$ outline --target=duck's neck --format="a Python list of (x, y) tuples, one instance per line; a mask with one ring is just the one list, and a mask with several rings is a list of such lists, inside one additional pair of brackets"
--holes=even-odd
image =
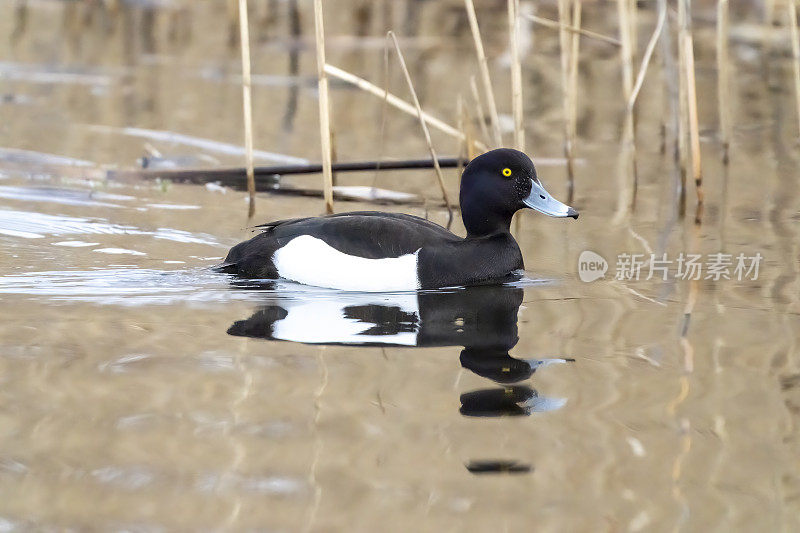
[(514, 212), (506, 213), (499, 212), (495, 209), (487, 209), (485, 205), (478, 201), (472, 202), (462, 202), (462, 218), (467, 234), (467, 238), (478, 238), (499, 233), (510, 233), (510, 225)]

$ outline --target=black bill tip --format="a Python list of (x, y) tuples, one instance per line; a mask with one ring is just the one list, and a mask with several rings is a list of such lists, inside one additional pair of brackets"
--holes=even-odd
[(570, 207), (567, 212), (567, 213), (566, 217), (570, 217), (577, 220), (579, 216), (579, 212), (573, 208), (571, 207)]

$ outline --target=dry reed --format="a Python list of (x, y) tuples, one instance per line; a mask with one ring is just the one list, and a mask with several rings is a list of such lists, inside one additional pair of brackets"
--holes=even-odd
[(729, 100), (730, 91), (729, 86), (730, 81), (729, 68), (728, 32), (729, 28), (729, 0), (718, 0), (717, 7), (717, 37), (716, 41), (717, 49), (718, 93), (718, 105), (720, 137), (723, 155), (723, 163), (727, 165), (729, 160), (729, 151), (731, 135), (730, 105)]
[[(635, 201), (637, 188), (635, 138), (633, 109), (627, 105), (631, 98), (633, 87), (633, 79), (631, 27), (629, 16), (630, 5), (628, 0), (617, 0), (621, 47), (620, 49), (622, 68), (622, 80), (623, 96), (626, 107), (625, 119), (623, 130), (623, 147), (620, 157), (622, 170), (621, 174), (621, 183), (617, 211), (615, 220), (619, 221), (628, 205), (632, 206)], [(632, 180), (632, 190), (628, 187)]]
[(320, 129), (323, 173), (323, 181), (325, 208), (328, 213), (333, 213), (333, 189), (330, 116), (330, 109), (328, 85), (328, 80), (326, 71), (322, 0), (314, 0), (315, 30), (319, 98)]
[(485, 53), (474, 7), (473, 0), (465, 0), (465, 5), (476, 51), (484, 92), (488, 106), (494, 139), (493, 139), (495, 147), (500, 147), (503, 145), (498, 113)]
[[(387, 89), (383, 89), (362, 78), (329, 64), (324, 65), (325, 72), (329, 75), (351, 84), (366, 92), (385, 100), (388, 104), (415, 117), (419, 116), (417, 109), (412, 105), (393, 94), (389, 93)], [(423, 111), (422, 117), (426, 124), (450, 136), (457, 138), (463, 138), (463, 133), (456, 128), (433, 116)], [(483, 150), (487, 149), (486, 145), (476, 141), (478, 147)]]
[(471, 76), (470, 81), (470, 85), (471, 93), (478, 116), (481, 132), (484, 140), (488, 142), (489, 134), (485, 118), (486, 116), (482, 104), (476, 81), (475, 76)]
[(518, 43), (518, 35), (519, 25), (518, 20), (519, 4), (519, 0), (508, 0), (509, 41), (511, 57), (512, 108), (513, 113), (515, 148), (521, 151), (525, 151), (525, 134), (523, 120), (523, 110), (522, 89), (521, 68)]
[(461, 137), (458, 140), (456, 154), (460, 161), (465, 158), (465, 155), (468, 150), (469, 136), (468, 136), (465, 128), (464, 111), (464, 103), (462, 94), (459, 93), (457, 97), (456, 121), (457, 127), (464, 135), (463, 141)]
[(589, 30), (564, 23), (563, 22), (559, 22), (529, 14), (523, 14), (524, 17), (542, 26), (558, 30), (563, 29), (568, 32), (595, 39), (616, 46), (621, 46), (620, 40)]
[(684, 66), (686, 73), (686, 91), (690, 142), (692, 157), (692, 173), (695, 183), (698, 206), (697, 218), (702, 215), (703, 195), (701, 158), (696, 90), (693, 43), (691, 20), (691, 0), (680, 0), (684, 7), (683, 25), (681, 29), (681, 45), (684, 50)]
[(633, 109), (634, 105), (643, 84), (654, 50), (663, 30), (666, 19), (667, 13), (666, 3), (661, 3), (659, 7), (659, 12), (656, 26), (646, 48), (631, 95), (628, 101), (628, 108)]
[(463, 96), (459, 93), (457, 100), (457, 111), (459, 128), (464, 134), (464, 141), (459, 143), (459, 150), (458, 157), (462, 158), (463, 154), (461, 148), (465, 148), (465, 161), (470, 161), (479, 154), (475, 146), (475, 133), (473, 127), (473, 119), (470, 114), (469, 109), (465, 104)]
[(633, 58), (632, 45), (632, 40), (630, 32), (629, 10), (629, 5), (628, 0), (617, 0), (621, 48), (622, 82), (624, 97), (626, 103), (629, 101), (633, 87), (633, 71), (632, 62)]
[(242, 70), (243, 110), (246, 160), (247, 186), (249, 199), (248, 210), (248, 218), (252, 218), (255, 213), (255, 185), (253, 153), (253, 136), (251, 95), (252, 89), (249, 33), (248, 11), (247, 0), (239, 0), (239, 22), (240, 30)]
[(394, 32), (389, 31), (387, 35), (392, 41), (397, 54), (400, 66), (405, 78), (414, 103), (417, 111), (417, 115), (434, 165), (434, 168), (442, 195), (443, 201), (447, 209), (449, 222), (452, 221), (452, 208), (450, 204), (448, 195), (441, 168), (439, 164), (437, 155), (433, 146), (428, 127), (424, 118), (422, 109), (409, 72), (406, 65), (405, 60)]
[[(574, 147), (577, 134), (578, 81), (579, 48), (580, 44), (580, 34), (576, 32), (572, 34), (569, 80), (570, 94), (568, 120), (568, 136), (570, 144), (570, 154), (567, 162), (569, 178), (568, 187), (568, 200), (570, 204), (574, 201)], [(574, 0), (572, 22), (573, 26), (580, 28), (581, 22), (582, 0)]]
[(489, 109), (489, 117), (492, 123), (492, 132), (494, 135), (494, 147), (497, 148), (503, 145), (503, 135), (500, 129), (500, 118), (497, 112), (497, 102), (494, 96), (494, 90), (492, 87), (492, 79), (489, 73), (489, 66), (483, 46), (480, 29), (478, 26), (478, 18), (475, 12), (475, 6), (471, 0), (464, 0), (464, 6), (467, 11), (467, 17), (475, 46), (475, 53), (478, 58), (478, 68), (481, 74), (481, 82), (483, 85), (483, 92), (486, 98), (486, 103)]
[(638, 0), (628, 0), (627, 12), (628, 14), (628, 20), (630, 27), (630, 33), (632, 52), (632, 57), (635, 57), (636, 51), (638, 48)]
[(687, 87), (686, 50), (682, 43), (683, 29), (687, 15), (683, 0), (678, 0), (678, 62), (679, 84), (679, 107), (678, 112), (679, 116), (678, 141), (678, 148), (681, 184), (680, 183), (681, 192), (679, 210), (681, 216), (685, 215), (686, 199), (686, 177), (688, 173), (688, 146), (687, 142), (688, 134), (688, 108)]
[(800, 128), (800, 32), (798, 32), (797, 9), (796, 10), (795, 0), (788, 0), (788, 10), (791, 39), (792, 41), (793, 65), (795, 91), (798, 120), (798, 124)]
[(573, 153), (576, 126), (577, 102), (577, 76), (578, 52), (580, 33), (572, 32), (571, 39), (566, 28), (570, 26), (580, 28), (581, 0), (575, 0), (572, 6), (574, 11), (570, 17), (570, 0), (558, 0), (559, 20), (564, 23), (559, 26), (559, 36), (562, 90), (562, 97), (565, 133), (564, 152), (567, 163), (569, 202), (572, 198), (574, 189), (574, 176)]
[[(666, 129), (670, 130), (674, 141), (677, 137), (680, 119), (678, 110), (679, 94), (678, 82), (679, 76), (674, 55), (674, 50), (670, 25), (670, 19), (668, 15), (665, 20), (665, 26), (660, 39), (660, 54), (662, 70), (662, 80), (665, 86), (665, 93), (668, 106), (669, 123), (665, 118), (662, 133), (662, 154), (666, 149)], [(679, 162), (678, 142), (673, 142), (673, 158), (676, 164)], [(667, 0), (658, 0), (659, 10), (667, 10)]]

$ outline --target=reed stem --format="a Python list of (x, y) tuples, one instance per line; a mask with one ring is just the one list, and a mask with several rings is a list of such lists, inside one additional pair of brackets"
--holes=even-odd
[(321, 153), (323, 176), (324, 199), (326, 212), (333, 213), (332, 145), (331, 139), (329, 91), (326, 69), (323, 17), (322, 0), (314, 0), (315, 31), (319, 102)]
[(795, 0), (788, 0), (789, 20), (792, 44), (793, 62), (794, 80), (798, 123), (800, 128), (800, 33), (798, 29), (797, 10)]
[(485, 118), (486, 118), (480, 97), (475, 76), (471, 76), (470, 81), (470, 87), (472, 96), (478, 117), (482, 136), (488, 143), (489, 138), (489, 134)]
[(247, 0), (238, 0), (241, 49), (242, 74), (243, 107), (247, 184), (249, 201), (248, 206), (248, 218), (252, 218), (255, 213), (255, 196), (256, 192), (254, 175), (253, 146), (252, 105), (251, 96), (252, 88), (249, 31), (248, 12)]
[(697, 103), (693, 44), (691, 18), (691, 0), (681, 0), (685, 5), (685, 13), (682, 40), (682, 46), (684, 47), (687, 88), (688, 120), (692, 157), (692, 173), (695, 181), (697, 200), (700, 209), (704, 202), (702, 182), (701, 152), (700, 147)]
[(515, 149), (525, 152), (525, 135), (523, 119), (523, 110), (522, 89), (521, 68), (518, 43), (518, 35), (519, 25), (518, 20), (519, 4), (519, 0), (508, 0), (508, 10), (509, 32), (511, 59), (512, 101), (512, 105), (514, 124)]
[(387, 35), (392, 41), (397, 54), (399, 63), (403, 72), (416, 109), (418, 118), (433, 162), (434, 168), (442, 195), (443, 202), (447, 207), (449, 220), (452, 220), (452, 210), (442, 172), (437, 155), (433, 146), (427, 124), (423, 117), (423, 112), (409, 72), (395, 34), (390, 30)]
[(581, 35), (586, 37), (591, 38), (616, 46), (621, 46), (620, 40), (612, 37), (561, 22), (554, 21), (531, 14), (523, 14), (524, 17), (542, 26), (558, 30), (563, 29), (569, 32)]
[(678, 40), (679, 74), (679, 121), (678, 144), (681, 184), (681, 194), (679, 211), (682, 217), (685, 213), (686, 195), (686, 177), (688, 173), (688, 146), (687, 142), (689, 125), (689, 121), (687, 87), (686, 48), (683, 44), (683, 37), (685, 22), (687, 15), (684, 0), (678, 0)]
[[(412, 105), (393, 94), (389, 93), (387, 89), (383, 89), (362, 78), (329, 64), (324, 65), (325, 72), (329, 75), (353, 85), (364, 91), (385, 100), (388, 104), (404, 112), (416, 117), (419, 115), (417, 109)], [(450, 136), (463, 139), (464, 134), (456, 128), (433, 116), (428, 113), (423, 111), (422, 116), (426, 124)], [(486, 145), (476, 141), (477, 146), (483, 150), (488, 149)]]
[(573, 197), (574, 182), (573, 151), (576, 124), (577, 90), (577, 74), (578, 50), (580, 34), (576, 32), (572, 33), (571, 38), (566, 28), (570, 26), (580, 27), (581, 7), (581, 0), (575, 0), (572, 5), (573, 13), (570, 17), (570, 0), (558, 0), (559, 19), (562, 23), (559, 30), (559, 38), (561, 65), (562, 97), (565, 133), (564, 152), (567, 163), (569, 198)]
[[(622, 80), (623, 96), (625, 104), (625, 119), (623, 129), (623, 148), (620, 158), (622, 165), (622, 177), (626, 179), (624, 185), (620, 189), (618, 214), (614, 219), (619, 220), (626, 204), (632, 206), (635, 202), (637, 187), (634, 119), (633, 114), (633, 108), (627, 105), (631, 99), (633, 88), (632, 43), (631, 39), (630, 6), (629, 0), (617, 0), (618, 15), (621, 46)], [(632, 186), (629, 190), (629, 182), (632, 182)]]
[(720, 136), (723, 154), (723, 163), (727, 165), (729, 160), (729, 150), (731, 135), (730, 104), (729, 99), (730, 94), (729, 89), (730, 78), (729, 73), (729, 44), (728, 40), (729, 22), (729, 0), (718, 0), (717, 7), (717, 50), (718, 92), (718, 105)]
[(631, 95), (628, 101), (628, 107), (632, 109), (634, 105), (642, 86), (653, 54), (657, 43), (663, 30), (667, 14), (666, 3), (661, 3), (659, 7), (659, 14), (655, 29), (649, 41), (643, 57)]
[(490, 115), (495, 147), (501, 147), (503, 144), (498, 113), (487, 62), (473, 2), (473, 0), (465, 0), (465, 5), (476, 51), (484, 92)]

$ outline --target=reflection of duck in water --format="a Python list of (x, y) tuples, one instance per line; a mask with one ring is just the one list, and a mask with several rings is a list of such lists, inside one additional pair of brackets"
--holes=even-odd
[(413, 347), (464, 346), (460, 358), (462, 366), (481, 376), (503, 384), (515, 383), (527, 379), (540, 367), (564, 362), (568, 359), (515, 359), (507, 352), (518, 343), (517, 317), (523, 297), (522, 288), (506, 286), (482, 286), (444, 291), (386, 294), (336, 292), (317, 294), (310, 299), (302, 291), (288, 298), (283, 288), (291, 287), (296, 290), (297, 286), (276, 282), (275, 302), (261, 308), (248, 319), (235, 322), (227, 331), (231, 335), (314, 344), (334, 344), (368, 346), (406, 346)]
[[(522, 288), (506, 286), (481, 286), (444, 291), (388, 294), (328, 292), (308, 294), (308, 288), (279, 281), (270, 283), (267, 295), (274, 295), (274, 300), (247, 319), (235, 322), (227, 331), (231, 335), (314, 344), (336, 344), (370, 346), (382, 345), (416, 347), (464, 346), (459, 358), (463, 367), (505, 386), (476, 390), (462, 394), (460, 412), (463, 416), (476, 417), (526, 416), (536, 412), (555, 410), (567, 403), (565, 399), (540, 397), (534, 388), (521, 385), (507, 386), (528, 379), (538, 368), (555, 363), (563, 363), (573, 359), (516, 359), (507, 353), (518, 343), (518, 315), (523, 296)], [(464, 465), (473, 474), (523, 474), (533, 471), (530, 464), (515, 459), (472, 459)]]
[(476, 348), (492, 348), (506, 351), (517, 343), (517, 314), (523, 298), (523, 290), (515, 287), (485, 286), (444, 291), (386, 294), (333, 292), (320, 294), (310, 298), (303, 293), (295, 293), (296, 298), (284, 298), (281, 288), (287, 285), (276, 284), (277, 298), (273, 304), (265, 306), (248, 319), (234, 323), (227, 332), (232, 335), (264, 338), (312, 344), (385, 345), (426, 347), (443, 346), (468, 346)]

